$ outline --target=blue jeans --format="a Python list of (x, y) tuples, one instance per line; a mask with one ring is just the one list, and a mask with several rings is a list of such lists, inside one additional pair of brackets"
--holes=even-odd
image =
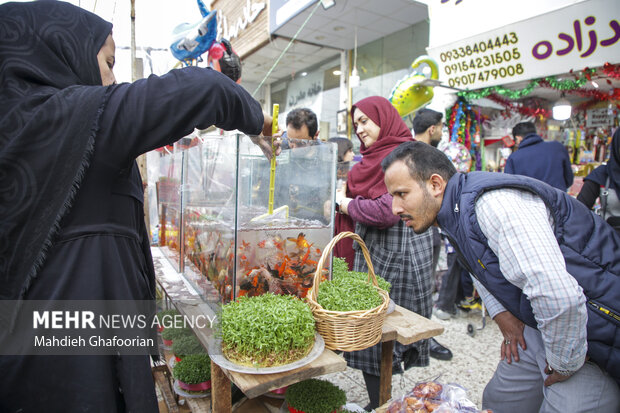
[(620, 390), (614, 380), (594, 363), (588, 361), (568, 380), (545, 387), (543, 383), (547, 376), (544, 372), (546, 361), (544, 346), (540, 332), (525, 325), (524, 334), (527, 350), (523, 351), (519, 346), (519, 362), (508, 363), (504, 360), (500, 361), (494, 375), (484, 390), (482, 405), (483, 409), (491, 409), (494, 413), (533, 412), (545, 413), (550, 412), (566, 413), (589, 412), (620, 412)]

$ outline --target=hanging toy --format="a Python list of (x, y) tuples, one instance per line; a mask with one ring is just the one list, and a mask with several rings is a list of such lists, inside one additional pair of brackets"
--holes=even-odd
[[(415, 71), (406, 76), (397, 83), (392, 90), (388, 99), (397, 110), (400, 116), (404, 117), (420, 109), (430, 103), (434, 95), (433, 86), (424, 86), (419, 83), (429, 78)], [(428, 56), (420, 56), (410, 65), (414, 69), (424, 63), (430, 67), (431, 71), (431, 75), (430, 79), (438, 79), (438, 66), (434, 59)]]
[[(218, 43), (216, 42), (209, 51), (208, 58), (209, 66), (215, 70), (222, 73), (240, 85), (241, 81), (242, 68), (240, 58), (234, 51), (230, 43), (227, 39), (223, 39)], [(217, 48), (217, 52), (213, 51)]]
[[(173, 41), (169, 48), (175, 58), (189, 66), (195, 61), (202, 61), (201, 55), (210, 50), (216, 43), (217, 33), (217, 23), (216, 10), (209, 11), (202, 0), (196, 0), (203, 19), (193, 24), (187, 23), (178, 24), (173, 31)], [(215, 46), (220, 49), (218, 59), (222, 57), (221, 47)], [(217, 54), (219, 52), (215, 49), (212, 51)]]

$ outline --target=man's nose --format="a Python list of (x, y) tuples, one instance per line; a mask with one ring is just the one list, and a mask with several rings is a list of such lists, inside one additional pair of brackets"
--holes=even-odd
[(393, 198), (392, 205), (392, 213), (395, 215), (399, 215), (400, 212), (402, 212), (402, 208), (396, 198)]

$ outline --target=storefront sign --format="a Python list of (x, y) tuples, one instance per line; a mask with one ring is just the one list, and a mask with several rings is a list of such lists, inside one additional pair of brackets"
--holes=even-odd
[(612, 122), (612, 117), (609, 112), (607, 108), (600, 108), (598, 109), (593, 109), (587, 110), (587, 114), (586, 127), (591, 128), (602, 127), (606, 127), (611, 126)]
[(229, 22), (227, 16), (220, 10), (218, 10), (218, 21), (217, 32), (218, 38), (222, 37), (231, 40), (237, 37), (241, 31), (245, 29), (248, 25), (256, 20), (260, 13), (264, 10), (266, 6), (265, 2), (259, 2), (247, 0), (245, 6), (244, 4), (241, 10), (241, 15), (234, 18)]
[(286, 107), (287, 112), (292, 109), (304, 107), (309, 108), (314, 111), (317, 115), (321, 115), (322, 105), (322, 100), (321, 93), (323, 90), (323, 83), (324, 73), (321, 71), (310, 72), (307, 76), (294, 80), (288, 85)]
[(615, 0), (593, 0), (579, 3), (539, 16), (535, 17), (443, 46), (430, 48), (428, 52), (440, 65), (440, 80), (449, 86), (467, 89), (475, 89), (568, 72), (570, 69), (579, 70), (584, 68), (601, 66), (606, 62), (616, 63), (620, 61), (620, 3)]

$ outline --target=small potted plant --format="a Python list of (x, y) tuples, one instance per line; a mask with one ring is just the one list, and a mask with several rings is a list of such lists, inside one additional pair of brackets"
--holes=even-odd
[(162, 332), (166, 323), (170, 323), (173, 321), (175, 316), (179, 315), (179, 312), (175, 309), (166, 309), (168, 310), (163, 310), (158, 312), (156, 315), (158, 322), (158, 332)]
[(173, 376), (178, 382), (179, 387), (185, 391), (192, 393), (195, 392), (203, 392), (211, 388), (211, 362), (208, 354), (192, 354), (184, 357), (178, 362), (175, 365), (173, 369)]
[(172, 352), (174, 353), (176, 361), (178, 362), (184, 357), (188, 355), (199, 354), (204, 354), (206, 353), (204, 348), (198, 339), (198, 338), (193, 335), (189, 335), (187, 336), (182, 336), (175, 339), (172, 345)]
[(187, 328), (177, 328), (171, 327), (173, 328), (166, 328), (162, 333), (162, 339), (165, 346), (170, 347), (173, 345), (174, 340), (184, 336), (192, 335), (191, 329)]
[(346, 395), (344, 391), (337, 386), (326, 380), (314, 379), (310, 379), (290, 385), (286, 392), (285, 400), (288, 408), (291, 413), (331, 413), (340, 412), (342, 408), (346, 403)]

